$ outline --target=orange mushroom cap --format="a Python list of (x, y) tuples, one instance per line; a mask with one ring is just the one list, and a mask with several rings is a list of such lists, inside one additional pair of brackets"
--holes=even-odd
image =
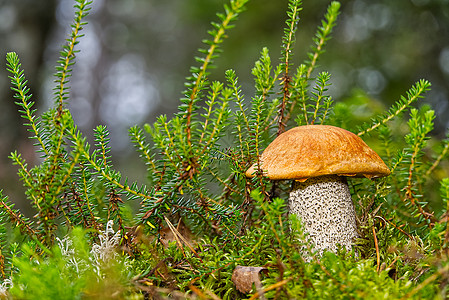
[[(381, 158), (358, 136), (342, 128), (326, 125), (307, 125), (293, 128), (279, 135), (264, 151), (260, 158), (260, 168), (269, 179), (276, 180), (294, 179), (300, 181), (304, 181), (312, 177), (327, 175), (356, 176), (364, 176), (371, 179), (390, 175), (390, 171)], [(257, 169), (257, 164), (253, 164), (245, 173), (247, 177), (254, 177)]]

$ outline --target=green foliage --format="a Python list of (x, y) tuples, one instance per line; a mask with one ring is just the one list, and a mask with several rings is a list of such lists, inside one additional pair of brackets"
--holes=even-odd
[[(147, 170), (148, 182), (141, 184), (131, 182), (112, 166), (108, 128), (99, 125), (94, 131), (94, 144), (90, 145), (75, 124), (66, 103), (69, 99), (69, 80), (85, 18), (90, 8), (91, 1), (76, 0), (71, 34), (63, 47), (56, 71), (54, 106), (38, 117), (18, 56), (13, 51), (5, 56), (17, 105), (41, 158), (39, 165), (29, 166), (19, 152), (12, 152), (10, 157), (26, 190), (26, 196), (38, 214), (29, 220), (0, 193), (0, 275), (3, 280), (0, 293), (22, 299), (130, 298), (189, 297), (234, 299), (251, 297), (282, 298), (338, 299), (425, 298), (447, 297), (449, 238), (449, 180), (444, 164), (449, 154), (449, 139), (438, 141), (429, 135), (433, 128), (434, 112), (426, 105), (418, 109), (413, 106), (431, 86), (426, 80), (420, 80), (386, 112), (371, 109), (372, 100), (362, 93), (347, 101), (334, 101), (328, 93), (332, 75), (325, 71), (318, 71), (318, 62), (335, 26), (340, 7), (338, 2), (330, 3), (304, 62), (297, 64), (293, 59), (295, 35), (302, 10), (301, 1), (289, 0), (279, 63), (275, 66), (267, 48), (263, 48), (252, 70), (254, 78), (254, 95), (244, 96), (236, 72), (232, 69), (225, 72), (223, 81), (209, 81), (208, 77), (219, 54), (221, 45), (246, 5), (247, 0), (231, 0), (220, 14), (196, 60), (199, 66), (192, 67), (177, 113), (170, 119), (162, 114), (153, 125), (133, 126), (129, 131), (130, 138)], [(357, 131), (383, 157), (393, 175), (379, 180), (351, 179), (350, 183), (358, 214), (360, 237), (353, 252), (326, 253), (321, 257), (316, 255), (301, 230), (300, 220), (288, 215), (284, 199), (289, 190), (288, 184), (268, 181), (258, 169), (253, 179), (245, 178), (245, 171), (253, 164), (258, 165), (260, 154), (273, 138), (292, 126), (310, 124), (326, 124), (344, 127), (351, 130), (364, 121)], [(236, 265), (264, 266), (268, 271), (260, 275), (262, 288), (254, 288), (251, 296), (238, 291), (231, 279)], [(369, 107), (367, 115), (362, 118), (354, 112)], [(302, 254), (307, 254), (310, 261), (305, 262)], [(138, 203), (137, 213), (130, 211)]]
[(372, 124), (368, 124), (363, 127), (359, 131), (358, 135), (361, 136), (368, 132), (373, 130), (386, 123), (394, 118), (398, 116), (405, 110), (409, 109), (412, 103), (423, 97), (423, 94), (428, 91), (431, 85), (427, 80), (422, 79), (409, 89), (406, 94), (406, 97), (402, 96), (388, 111), (388, 113), (384, 114), (373, 119)]
[(74, 21), (71, 26), (72, 29), (70, 35), (66, 40), (67, 44), (64, 45), (62, 50), (60, 53), (60, 57), (57, 63), (55, 76), (56, 87), (55, 85), (54, 92), (55, 104), (57, 108), (59, 118), (63, 112), (63, 106), (69, 95), (69, 89), (68, 85), (72, 70), (71, 67), (75, 64), (74, 59), (76, 54), (80, 50), (75, 50), (75, 46), (79, 43), (79, 39), (83, 36), (80, 32), (87, 23), (83, 21), (89, 12), (92, 1), (80, 0), (75, 0), (75, 16)]
[(48, 256), (35, 251), (35, 244), (24, 244), (22, 248), (23, 255), (14, 259), (14, 265), (19, 271), (13, 281), (14, 285), (11, 291), (11, 295), (20, 299), (62, 299), (99, 298), (104, 299), (109, 298), (113, 295), (120, 296), (124, 290), (123, 284), (126, 284), (126, 278), (122, 278), (126, 273), (126, 266), (118, 257), (114, 251), (114, 247), (118, 245), (117, 241), (118, 235), (115, 235), (111, 228), (107, 228), (100, 238), (101, 243), (89, 246), (85, 237), (86, 233), (81, 228), (75, 228), (69, 237), (62, 239), (57, 239), (58, 243), (50, 250), (44, 247), (43, 251), (47, 252)]

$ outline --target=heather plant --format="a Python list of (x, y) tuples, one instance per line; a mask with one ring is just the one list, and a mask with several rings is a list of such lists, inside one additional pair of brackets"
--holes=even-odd
[[(322, 298), (347, 299), (445, 298), (449, 272), (448, 255), (449, 230), (448, 223), (449, 180), (447, 176), (449, 139), (438, 141), (429, 135), (433, 128), (434, 112), (429, 106), (416, 105), (431, 86), (427, 80), (418, 81), (388, 109), (356, 128), (359, 121), (344, 101), (337, 101), (327, 94), (332, 75), (317, 66), (339, 16), (340, 3), (331, 1), (303, 62), (295, 61), (295, 36), (302, 8), (300, 0), (289, 0), (279, 62), (274, 62), (268, 49), (263, 47), (253, 69), (254, 94), (249, 96), (243, 94), (237, 73), (231, 69), (225, 72), (223, 81), (210, 81), (209, 76), (221, 45), (246, 5), (247, 0), (230, 0), (209, 32), (210, 36), (191, 70), (176, 114), (170, 119), (162, 114), (154, 124), (137, 125), (129, 129), (130, 138), (147, 171), (148, 182), (130, 182), (112, 165), (108, 129), (104, 126), (95, 127), (95, 143), (91, 146), (75, 124), (67, 105), (70, 100), (70, 77), (91, 1), (76, 0), (71, 33), (67, 39), (56, 68), (53, 106), (41, 115), (37, 114), (18, 55), (12, 51), (5, 56), (16, 103), (41, 159), (37, 166), (29, 166), (19, 152), (12, 152), (10, 157), (26, 190), (25, 196), (37, 212), (33, 218), (27, 218), (2, 194), (0, 201), (0, 273), (2, 280), (0, 291), (5, 298), (36, 299), (121, 298), (127, 299), (194, 298), (232, 299), (247, 298)], [(392, 171), (389, 177), (372, 181), (358, 178), (350, 179), (353, 200), (356, 205), (360, 235), (352, 252), (326, 253), (319, 257), (307, 243), (299, 220), (287, 214), (285, 200), (290, 186), (284, 182), (270, 182), (260, 171), (254, 179), (247, 179), (244, 174), (248, 167), (257, 162), (263, 149), (278, 135), (292, 127), (307, 124), (326, 124), (344, 127), (365, 139), (381, 156)], [(264, 267), (259, 284), (247, 293), (242, 292), (231, 279), (236, 265)], [(307, 247), (312, 261), (305, 262), (301, 254)], [(130, 206), (139, 203), (137, 212), (132, 214)]]

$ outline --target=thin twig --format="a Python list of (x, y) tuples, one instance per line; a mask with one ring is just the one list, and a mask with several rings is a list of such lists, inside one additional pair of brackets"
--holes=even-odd
[(293, 279), (291, 278), (287, 279), (285, 279), (269, 286), (265, 288), (260, 292), (258, 291), (249, 298), (249, 300), (253, 300), (259, 297), (264, 293), (271, 290), (276, 289), (286, 284)]
[(376, 234), (374, 225), (373, 224), (372, 228), (374, 240), (376, 252), (377, 267), (376, 269), (377, 273), (379, 273), (380, 267), (380, 254), (378, 244), (378, 240)]

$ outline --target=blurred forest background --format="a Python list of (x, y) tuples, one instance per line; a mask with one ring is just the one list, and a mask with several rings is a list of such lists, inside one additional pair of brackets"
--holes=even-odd
[[(196, 65), (194, 58), (212, 22), (217, 20), (215, 13), (223, 10), (224, 0), (94, 0), (87, 25), (84, 29), (71, 82), (71, 98), (69, 106), (77, 123), (86, 136), (92, 138), (92, 128), (99, 124), (106, 124), (110, 130), (113, 160), (118, 169), (132, 180), (145, 180), (145, 170), (129, 142), (127, 129), (134, 124), (152, 123), (159, 114), (173, 115), (184, 87), (184, 78), (189, 75), (189, 66)], [(436, 110), (435, 137), (443, 138), (449, 126), (449, 0), (342, 0), (342, 12), (326, 53), (320, 63), (322, 69), (332, 74), (330, 93), (335, 101), (356, 102), (363, 101), (379, 110), (386, 108), (395, 101), (419, 79), (424, 78), (432, 82), (432, 90), (424, 100)], [(4, 58), (9, 50), (19, 54), (35, 102), (40, 112), (52, 104), (53, 75), (61, 46), (68, 34), (73, 17), (73, 0), (0, 0), (0, 47), (3, 62), (0, 74), (0, 186), (21, 209), (27, 208), (21, 184), (8, 156), (10, 152), (17, 149), (32, 164), (39, 161), (13, 100)], [(217, 67), (211, 79), (223, 79), (225, 69), (235, 68), (247, 97), (251, 96), (253, 83), (250, 72), (263, 47), (268, 47), (273, 61), (278, 57), (288, 0), (251, 0), (246, 11), (240, 17), (223, 46), (224, 54), (216, 62)], [(326, 0), (304, 0), (298, 32), (294, 61), (302, 62), (311, 44), (312, 39), (330, 1)], [(357, 112), (363, 117), (364, 111)]]

